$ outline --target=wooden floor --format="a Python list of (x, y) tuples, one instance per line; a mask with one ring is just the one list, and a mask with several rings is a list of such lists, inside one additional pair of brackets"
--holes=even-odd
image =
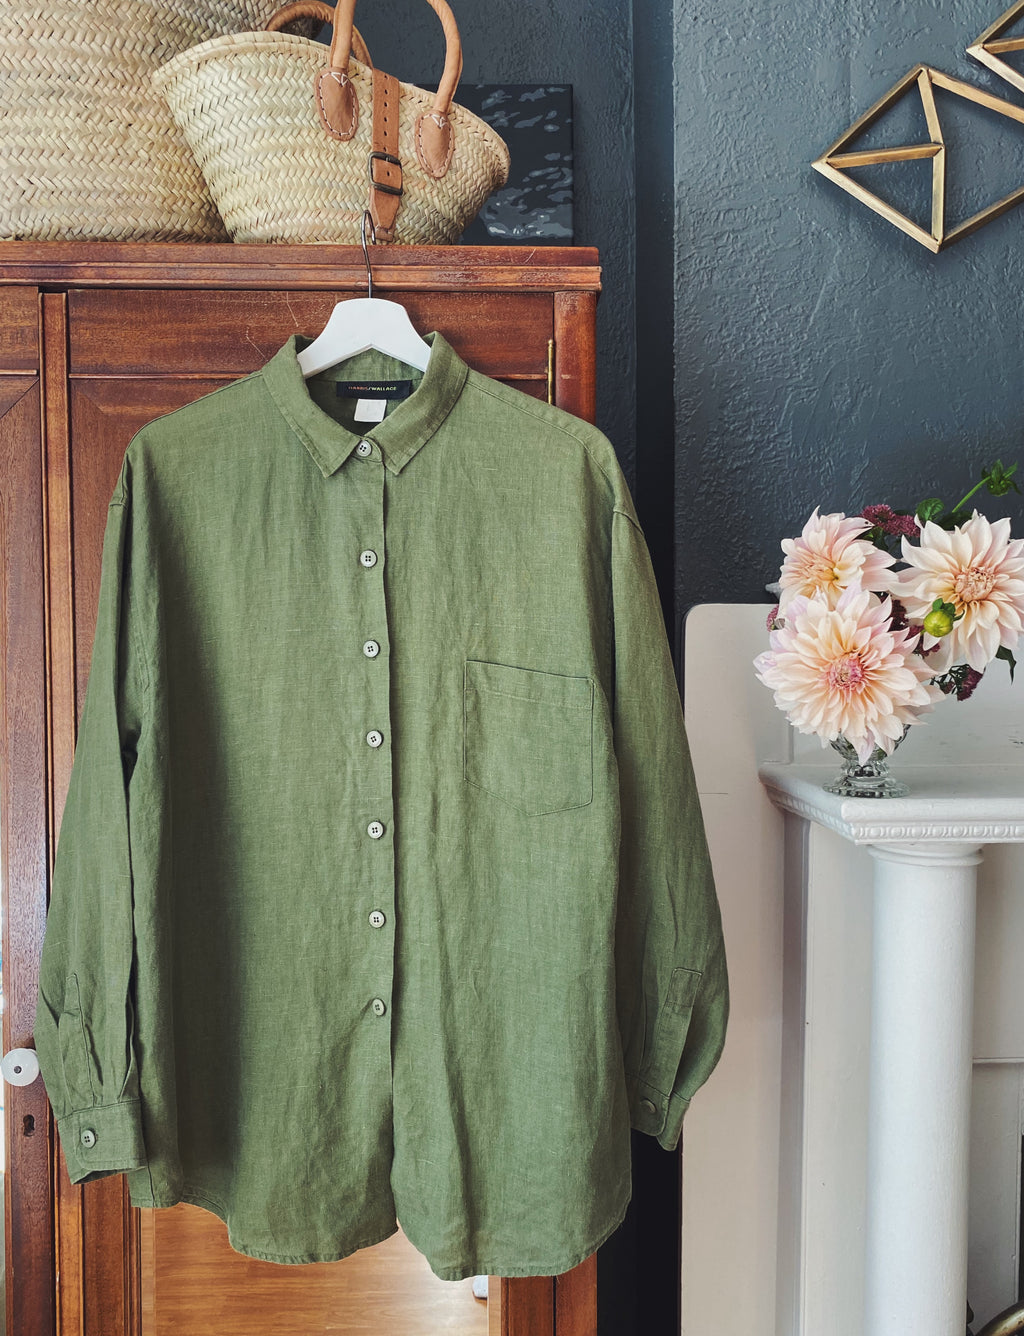
[(402, 1232), (337, 1262), (286, 1267), (246, 1257), (230, 1249), (224, 1224), (214, 1215), (184, 1203), (173, 1208), (141, 1210), (142, 1336), (370, 1336), (485, 1336), (498, 1330), (493, 1304), (498, 1301), (499, 1281), (491, 1279), (492, 1303), (474, 1298), (471, 1279), (453, 1283), (439, 1280)]

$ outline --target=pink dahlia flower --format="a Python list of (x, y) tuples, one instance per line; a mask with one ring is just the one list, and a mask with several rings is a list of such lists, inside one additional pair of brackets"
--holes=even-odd
[(1024, 540), (1010, 540), (1010, 519), (1004, 518), (992, 523), (975, 511), (972, 518), (950, 532), (931, 522), (924, 525), (918, 546), (903, 542), (903, 556), (909, 567), (897, 573), (897, 591), (911, 620), (922, 621), (937, 597), (953, 605), (961, 616), (947, 635), (940, 638), (925, 634), (923, 644), (929, 655), (929, 669), (939, 675), (955, 663), (966, 661), (976, 672), (983, 672), (1002, 645), (1013, 650), (1024, 630)]
[(879, 592), (888, 590), (892, 579), (889, 569), (895, 562), (891, 555), (859, 536), (873, 526), (864, 517), (847, 517), (843, 512), (821, 515), (816, 507), (797, 539), (783, 539), (781, 546), (786, 555), (781, 570), (780, 614), (785, 614), (791, 601), (798, 596), (812, 597), (820, 593), (834, 609), (844, 590), (855, 584)]
[(824, 745), (843, 735), (853, 746), (863, 764), (876, 746), (890, 754), (907, 726), (919, 719), (942, 695), (929, 681), (934, 670), (913, 652), (917, 640), (905, 629), (893, 631), (891, 600), (854, 586), (842, 592), (833, 608), (822, 593), (810, 598), (797, 596), (791, 601), (784, 626), (770, 634), (770, 649), (753, 661), (759, 680), (775, 692), (775, 703), (802, 734), (818, 733)]

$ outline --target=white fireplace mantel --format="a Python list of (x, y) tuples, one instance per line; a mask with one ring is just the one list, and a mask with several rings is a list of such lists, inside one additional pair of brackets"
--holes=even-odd
[(1024, 766), (1011, 764), (914, 766), (901, 764), (901, 753), (897, 752), (890, 764), (891, 772), (909, 786), (911, 795), (900, 799), (843, 798), (823, 790), (822, 784), (840, 771), (838, 755), (832, 764), (764, 764), (758, 768), (761, 779), (778, 807), (830, 828), (851, 841), (861, 845), (969, 842), (977, 845), (1024, 842)]
[(1024, 767), (1020, 763), (904, 765), (897, 754), (891, 768), (911, 788), (911, 796), (897, 799), (843, 798), (825, 791), (821, 784), (839, 770), (838, 758), (831, 764), (768, 763), (759, 767), (759, 776), (774, 803), (785, 812), (826, 827), (855, 844), (869, 846), (873, 859), (874, 922), (872, 956), (868, 1153), (867, 1157), (864, 1328), (866, 1336), (903, 1336), (910, 1330), (935, 1336), (964, 1336), (966, 1304), (968, 1173), (977, 869), (985, 844), (1024, 842)]

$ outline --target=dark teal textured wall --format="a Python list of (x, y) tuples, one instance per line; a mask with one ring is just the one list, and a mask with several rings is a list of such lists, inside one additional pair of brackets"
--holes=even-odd
[[(923, 61), (1024, 105), (1024, 99), (965, 54), (965, 48), (1003, 9), (1000, 0), (767, 0), (684, 0), (675, 12), (676, 244), (676, 592), (680, 609), (698, 601), (758, 599), (777, 570), (779, 537), (797, 530), (814, 505), (850, 511), (877, 500), (911, 503), (932, 493), (957, 502), (976, 466), (995, 457), (1024, 459), (1024, 335), (1018, 306), (1024, 277), (1024, 207), (935, 257), (812, 171), (809, 163), (913, 65)], [(954, 216), (1024, 183), (1024, 128), (940, 98), (949, 143)], [(926, 192), (897, 185), (922, 169), (881, 168), (900, 202), (920, 210)], [(925, 139), (923, 118), (903, 115), (875, 143)], [(986, 514), (1021, 514), (1019, 498), (985, 502)]]

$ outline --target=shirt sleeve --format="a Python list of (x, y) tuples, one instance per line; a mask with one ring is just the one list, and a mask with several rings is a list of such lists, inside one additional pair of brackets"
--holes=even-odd
[(133, 892), (128, 805), (138, 748), (144, 735), (144, 665), (131, 642), (126, 565), (130, 531), (130, 501), (124, 465), (108, 509), (103, 543), (97, 618), (91, 664), (55, 858), (50, 901), (42, 951), (35, 1023), (35, 1040), (43, 1081), (54, 1112), (71, 1182), (84, 1182), (145, 1165), (130, 986), (133, 960)]
[(720, 913), (684, 724), (682, 708), (648, 549), (635, 517), (615, 510), (612, 531), (612, 570), (614, 657), (613, 720), (620, 793), (620, 850), (616, 932), (617, 1009), (622, 1038), (632, 1127), (651, 1135), (668, 1151), (678, 1146), (688, 1102), (716, 1065), (724, 1043), (729, 1004), (727, 974)]

